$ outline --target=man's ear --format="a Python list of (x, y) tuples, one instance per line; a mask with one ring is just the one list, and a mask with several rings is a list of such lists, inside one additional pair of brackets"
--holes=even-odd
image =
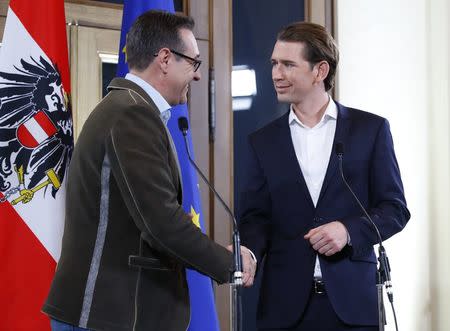
[(156, 55), (155, 60), (157, 64), (163, 73), (166, 74), (168, 71), (168, 67), (170, 63), (171, 59), (171, 53), (169, 49), (167, 48), (161, 48)]
[(321, 61), (315, 65), (317, 71), (316, 76), (316, 80), (317, 82), (321, 82), (325, 80), (328, 75), (329, 71), (329, 65), (327, 61)]

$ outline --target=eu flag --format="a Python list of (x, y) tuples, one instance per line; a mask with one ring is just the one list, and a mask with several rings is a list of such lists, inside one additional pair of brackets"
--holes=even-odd
[[(197, 175), (189, 162), (187, 153), (184, 147), (184, 139), (178, 128), (178, 119), (183, 116), (189, 118), (186, 104), (171, 108), (171, 116), (167, 125), (174, 142), (178, 156), (181, 171), (183, 186), (183, 207), (186, 212), (193, 215), (193, 222), (204, 231), (204, 222), (202, 217)], [(211, 279), (193, 270), (187, 269), (187, 276), (190, 294), (191, 312), (191, 319), (188, 331), (214, 331), (219, 330), (218, 320), (215, 308)], [(125, 47), (126, 41), (126, 35), (133, 22), (139, 15), (148, 10), (154, 9), (174, 12), (173, 0), (124, 0), (124, 7), (119, 54), (119, 59), (117, 75), (123, 77), (128, 73), (128, 67), (125, 60), (126, 51)], [(193, 151), (192, 141), (190, 133), (188, 131), (187, 139), (191, 151)]]

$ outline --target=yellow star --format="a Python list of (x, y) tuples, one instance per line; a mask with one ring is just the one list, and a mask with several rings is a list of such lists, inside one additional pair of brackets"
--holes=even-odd
[(197, 214), (194, 208), (193, 207), (192, 205), (191, 208), (190, 212), (192, 216), (192, 221), (199, 229), (200, 227), (200, 213)]
[(125, 55), (125, 61), (127, 64), (127, 56), (126, 49), (126, 45), (125, 45), (122, 50), (122, 54), (123, 52)]

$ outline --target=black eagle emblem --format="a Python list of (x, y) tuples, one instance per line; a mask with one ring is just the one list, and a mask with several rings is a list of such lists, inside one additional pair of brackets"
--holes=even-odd
[[(49, 178), (54, 182), (63, 182), (73, 150), (73, 128), (72, 115), (69, 98), (62, 85), (60, 74), (57, 67), (42, 57), (37, 61), (33, 58), (27, 62), (23, 58), (20, 62), (21, 66), (14, 66), (14, 72), (0, 72), (0, 190), (5, 195), (14, 188), (15, 183), (19, 182), (19, 186), (25, 191), (35, 190), (43, 188), (47, 189), (51, 187), (51, 195), (55, 198), (60, 185), (43, 185), (42, 182)], [(30, 121), (35, 123), (38, 118), (46, 120), (52, 127), (51, 135), (45, 136), (33, 146), (22, 142), (20, 138), (21, 131)], [(45, 132), (37, 125), (38, 130)]]

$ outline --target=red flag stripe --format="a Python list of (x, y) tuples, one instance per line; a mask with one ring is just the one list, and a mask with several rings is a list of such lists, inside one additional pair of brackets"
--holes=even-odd
[(18, 129), (17, 132), (17, 138), (18, 140), (22, 145), (23, 146), (27, 148), (33, 148), (37, 147), (39, 143), (37, 141), (26, 127), (25, 125), (21, 125)]
[(66, 31), (64, 5), (63, 0), (35, 0), (31, 1), (15, 0), (11, 0), (9, 5), (24, 26), (28, 32), (48, 57), (56, 64), (61, 75), (64, 88), (67, 93), (70, 93), (70, 84), (68, 60), (68, 51), (66, 39)]
[(56, 127), (55, 126), (48, 116), (46, 115), (44, 111), (39, 111), (34, 117), (37, 122), (45, 132), (49, 138), (50, 137), (53, 136), (57, 131)]
[[(0, 202), (0, 244), (0, 256), (2, 256), (2, 265), (0, 273), (0, 291), (3, 297), (8, 299), (2, 303), (2, 319), (0, 323), (2, 327), (11, 326), (15, 330), (50, 330), (49, 318), (40, 311), (46, 298), (54, 273), (57, 264), (10, 204), (9, 202)], [(0, 192), (0, 198), (4, 196)]]

